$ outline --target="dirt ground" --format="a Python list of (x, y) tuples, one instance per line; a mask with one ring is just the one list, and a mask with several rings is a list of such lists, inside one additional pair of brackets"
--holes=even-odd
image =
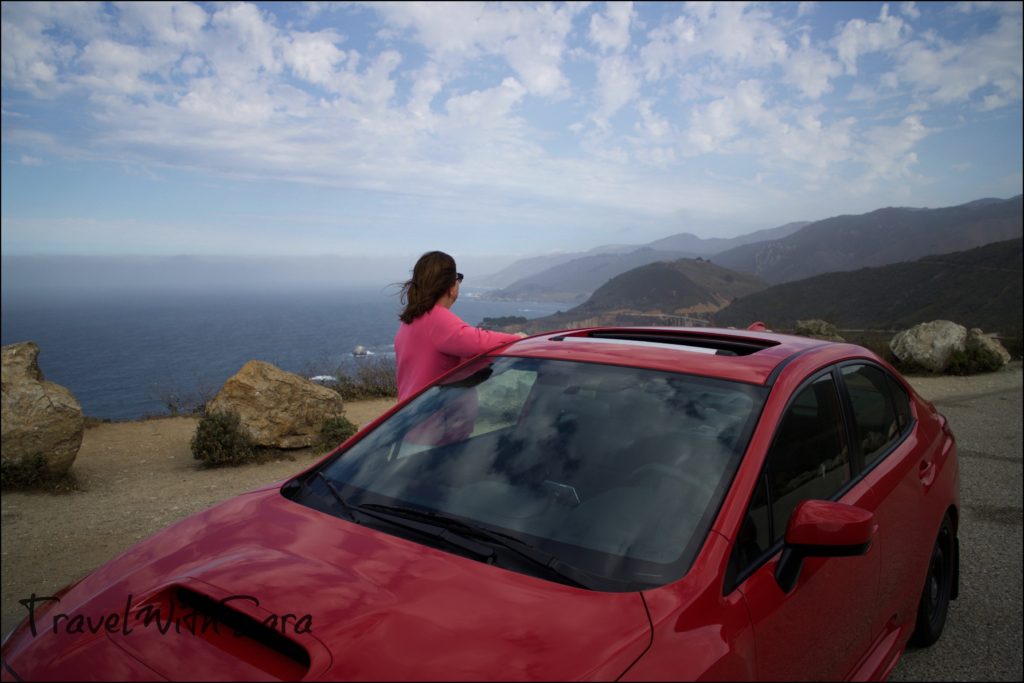
[[(17, 603), (33, 594), (48, 595), (84, 575), (130, 545), (177, 520), (243, 492), (290, 477), (322, 456), (310, 451), (295, 452), (291, 459), (213, 470), (199, 469), (188, 446), (196, 426), (197, 418), (177, 417), (118, 423), (104, 423), (87, 429), (73, 467), (79, 490), (64, 494), (11, 492), (2, 495), (2, 629), (5, 634), (26, 615), (24, 608)], [(950, 396), (978, 394), (1021, 385), (1021, 365), (1019, 360), (1000, 372), (970, 377), (910, 377), (912, 384), (926, 399), (937, 400)], [(362, 427), (392, 405), (391, 399), (348, 403), (345, 416)]]
[[(72, 470), (79, 490), (66, 494), (10, 492), (2, 494), (2, 630), (4, 635), (27, 614), (18, 601), (33, 594), (48, 595), (82, 576), (131, 545), (174, 522), (238, 494), (287, 478), (323, 457), (309, 448), (294, 452), (286, 459), (219, 469), (200, 469), (189, 447), (199, 419), (192, 417), (170, 417), (128, 422), (104, 423), (87, 428)], [(346, 403), (345, 416), (361, 428), (394, 405), (392, 399)]]

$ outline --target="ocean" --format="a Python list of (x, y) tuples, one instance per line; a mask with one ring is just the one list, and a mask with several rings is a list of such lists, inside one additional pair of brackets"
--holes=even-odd
[[(127, 420), (169, 413), (166, 398), (176, 395), (184, 405), (202, 395), (210, 397), (249, 360), (262, 360), (303, 376), (332, 375), (365, 360), (394, 355), (393, 340), (401, 307), (394, 287), (361, 290), (258, 293), (141, 293), (126, 291), (95, 296), (49, 296), (26, 301), (4, 297), (0, 329), (2, 345), (32, 340), (40, 347), (39, 366), (45, 378), (69, 389), (79, 401), (86, 416), (100, 419)], [(491, 302), (474, 298), (473, 292), (465, 289), (452, 310), (468, 323), (477, 325), (486, 317), (511, 316), (540, 317), (569, 308), (572, 304)], [(356, 359), (351, 352), (361, 345), (370, 355)]]

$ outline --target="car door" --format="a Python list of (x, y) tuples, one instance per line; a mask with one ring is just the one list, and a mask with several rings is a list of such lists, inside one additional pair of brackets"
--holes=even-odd
[(880, 572), (880, 550), (872, 546), (863, 556), (805, 558), (796, 585), (788, 594), (781, 589), (774, 575), (782, 550), (787, 521), (799, 502), (812, 499), (834, 500), (871, 510), (875, 507), (870, 485), (854, 479), (856, 475), (836, 377), (831, 369), (811, 377), (796, 391), (779, 424), (734, 549), (736, 590), (741, 592), (749, 610), (756, 644), (757, 679), (765, 680), (831, 680), (843, 678), (854, 668), (871, 643)]
[(914, 618), (924, 579), (923, 573), (938, 529), (928, 527), (929, 522), (937, 525), (937, 520), (927, 520), (924, 498), (929, 472), (925, 465), (936, 458), (916, 432), (907, 394), (895, 379), (878, 366), (867, 362), (845, 363), (841, 368), (842, 383), (849, 400), (855, 459), (861, 463), (864, 480), (870, 484), (879, 501), (875, 514), (880, 529), (876, 541), (885, 560), (885, 571), (880, 584), (875, 630), (880, 637), (893, 634), (899, 626)]

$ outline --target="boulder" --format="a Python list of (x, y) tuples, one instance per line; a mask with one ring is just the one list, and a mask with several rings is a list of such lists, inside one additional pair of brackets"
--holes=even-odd
[(321, 426), (326, 420), (341, 416), (343, 412), (343, 400), (338, 393), (293, 373), (286, 372), (267, 362), (253, 360), (245, 364), (238, 373), (227, 380), (221, 390), (206, 407), (206, 413), (233, 412), (239, 415), (242, 426), (258, 446), (287, 449), (308, 447), (316, 442)]
[(794, 331), (796, 335), (837, 342), (843, 342), (847, 341), (843, 337), (839, 335), (836, 326), (823, 320), (818, 319), (798, 320)]
[(935, 373), (940, 373), (946, 369), (953, 353), (964, 349), (968, 331), (964, 326), (945, 320), (937, 320), (920, 324), (898, 333), (890, 340), (889, 347), (892, 352), (901, 362), (916, 365)]
[(2, 390), (0, 452), (4, 465), (32, 467), (35, 460), (43, 466), (45, 477), (56, 478), (65, 475), (72, 465), (81, 445), (84, 431), (84, 416), (80, 405), (71, 392), (63, 386), (45, 380), (38, 366), (39, 348), (33, 341), (2, 346)]
[(965, 343), (965, 349), (970, 354), (976, 356), (978, 362), (984, 367), (997, 369), (1003, 367), (1009, 363), (1011, 359), (1010, 354), (998, 340), (986, 334), (979, 328), (972, 328), (967, 335)]

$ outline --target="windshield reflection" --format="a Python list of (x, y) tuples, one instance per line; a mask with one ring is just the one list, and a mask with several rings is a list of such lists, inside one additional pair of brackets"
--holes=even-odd
[(428, 389), (351, 448), (328, 462), (322, 470), (352, 504), (379, 503), (435, 511), (514, 536), (582, 570), (608, 580), (607, 590), (635, 590), (676, 580), (686, 572), (707, 531), (759, 415), (765, 392), (759, 387), (657, 371), (562, 361), (503, 357), (480, 360), (443, 384)]

